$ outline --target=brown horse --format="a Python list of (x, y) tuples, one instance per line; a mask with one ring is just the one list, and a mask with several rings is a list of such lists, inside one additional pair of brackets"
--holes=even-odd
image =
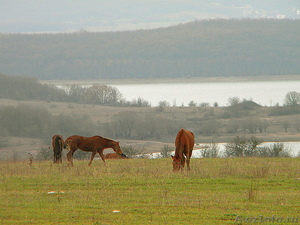
[(64, 144), (64, 141), (61, 135), (54, 135), (52, 138), (52, 144), (54, 156), (54, 163), (57, 163), (62, 162), (62, 152)]
[(105, 155), (104, 153), (104, 158), (107, 159), (129, 159), (127, 158), (129, 157), (124, 154), (123, 153), (120, 155), (116, 153), (106, 153)]
[(179, 170), (184, 168), (185, 164), (185, 159), (186, 157), (187, 165), (187, 169), (190, 170), (190, 157), (192, 156), (192, 152), (194, 145), (195, 141), (194, 139), (194, 135), (192, 132), (182, 129), (181, 129), (177, 135), (175, 142), (175, 148), (176, 146), (175, 152), (175, 156), (171, 156), (173, 160), (173, 171), (179, 171)]
[(68, 161), (70, 162), (71, 166), (73, 166), (73, 156), (74, 152), (78, 149), (88, 152), (92, 152), (91, 158), (89, 164), (87, 165), (91, 166), (92, 161), (97, 153), (99, 154), (105, 164), (106, 164), (104, 159), (103, 150), (107, 148), (112, 148), (117, 154), (121, 155), (123, 154), (119, 145), (119, 142), (114, 141), (110, 139), (99, 136), (87, 137), (80, 136), (76, 135), (74, 135), (69, 137), (65, 140), (65, 144), (64, 148), (66, 148), (70, 151), (67, 154)]

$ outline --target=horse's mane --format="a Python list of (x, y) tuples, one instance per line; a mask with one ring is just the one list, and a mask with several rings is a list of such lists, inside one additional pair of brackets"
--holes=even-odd
[(104, 137), (97, 135), (93, 137), (98, 137), (105, 140), (115, 142), (115, 141), (109, 138)]
[(176, 140), (175, 145), (177, 146), (175, 150), (175, 158), (177, 158), (181, 156), (183, 150), (181, 144), (182, 146), (181, 139), (180, 141), (181, 137), (185, 131), (183, 130), (185, 129), (181, 129), (176, 138)]

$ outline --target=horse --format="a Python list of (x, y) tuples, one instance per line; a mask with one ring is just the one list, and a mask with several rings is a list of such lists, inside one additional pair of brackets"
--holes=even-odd
[(52, 144), (54, 156), (54, 163), (58, 163), (60, 162), (61, 164), (62, 160), (62, 152), (64, 144), (64, 141), (61, 135), (54, 135), (52, 138)]
[(182, 129), (181, 129), (177, 135), (176, 137), (175, 144), (176, 149), (175, 150), (175, 155), (171, 156), (173, 160), (173, 171), (175, 172), (183, 169), (185, 165), (185, 159), (186, 157), (187, 165), (187, 169), (190, 170), (190, 159), (192, 155), (192, 151), (195, 143), (194, 135), (192, 132)]
[(105, 155), (104, 153), (104, 158), (107, 159), (129, 159), (127, 158), (129, 157), (124, 154), (123, 153), (120, 155), (116, 153), (106, 153)]
[(104, 160), (103, 150), (107, 148), (112, 148), (118, 155), (122, 155), (123, 154), (119, 145), (119, 142), (114, 141), (108, 138), (100, 137), (102, 136), (85, 137), (77, 135), (75, 135), (68, 137), (65, 141), (65, 143), (64, 148), (70, 150), (67, 154), (67, 158), (72, 167), (73, 165), (73, 156), (74, 152), (78, 149), (88, 152), (92, 152), (91, 158), (89, 163), (88, 166), (90, 166), (96, 154), (98, 153), (106, 166), (105, 158)]

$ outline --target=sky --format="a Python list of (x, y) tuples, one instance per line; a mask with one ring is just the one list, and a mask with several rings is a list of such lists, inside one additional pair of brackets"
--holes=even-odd
[(118, 31), (144, 29), (149, 29), (169, 26), (196, 20), (223, 18), (227, 19), (232, 18), (276, 18), (281, 19), (285, 18), (300, 19), (300, 0), (196, 0), (109, 0), (5, 0), (0, 0), (0, 33), (68, 32), (80, 31), (84, 30), (89, 31)]

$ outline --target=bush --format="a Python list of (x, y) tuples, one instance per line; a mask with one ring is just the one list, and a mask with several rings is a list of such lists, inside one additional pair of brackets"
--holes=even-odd
[(228, 157), (246, 157), (255, 156), (256, 154), (257, 146), (262, 143), (262, 140), (259, 139), (253, 136), (249, 138), (237, 136), (238, 137), (233, 138), (230, 142), (226, 144), (225, 155)]
[(48, 148), (49, 147), (44, 147), (42, 148), (41, 148), (37, 155), (36, 159), (39, 160), (43, 161), (47, 160), (51, 160), (49, 159), (53, 160), (53, 150)]
[(215, 158), (219, 157), (219, 150), (220, 148), (218, 144), (214, 142), (213, 141), (210, 145), (205, 148), (201, 150), (201, 156), (204, 158)]
[(253, 136), (249, 138), (242, 137), (236, 136), (238, 137), (233, 138), (231, 142), (226, 145), (225, 154), (228, 157), (291, 157), (291, 149), (287, 148), (284, 144), (285, 143), (274, 143), (272, 144), (268, 147), (259, 147), (259, 146), (262, 142), (263, 141)]
[(273, 143), (272, 145), (271, 143), (269, 147), (263, 147), (257, 148), (257, 151), (256, 156), (261, 157), (291, 157), (291, 149), (290, 149), (283, 144), (285, 143)]
[(167, 145), (163, 145), (165, 146), (162, 148), (160, 153), (161, 153), (162, 158), (170, 158), (171, 156), (171, 152), (175, 150), (171, 147)]
[(122, 153), (123, 153), (129, 157), (130, 158), (131, 158), (136, 155), (141, 154), (144, 150), (144, 148), (140, 149), (135, 149), (133, 146), (129, 145), (127, 146), (123, 146), (121, 147), (122, 151)]

